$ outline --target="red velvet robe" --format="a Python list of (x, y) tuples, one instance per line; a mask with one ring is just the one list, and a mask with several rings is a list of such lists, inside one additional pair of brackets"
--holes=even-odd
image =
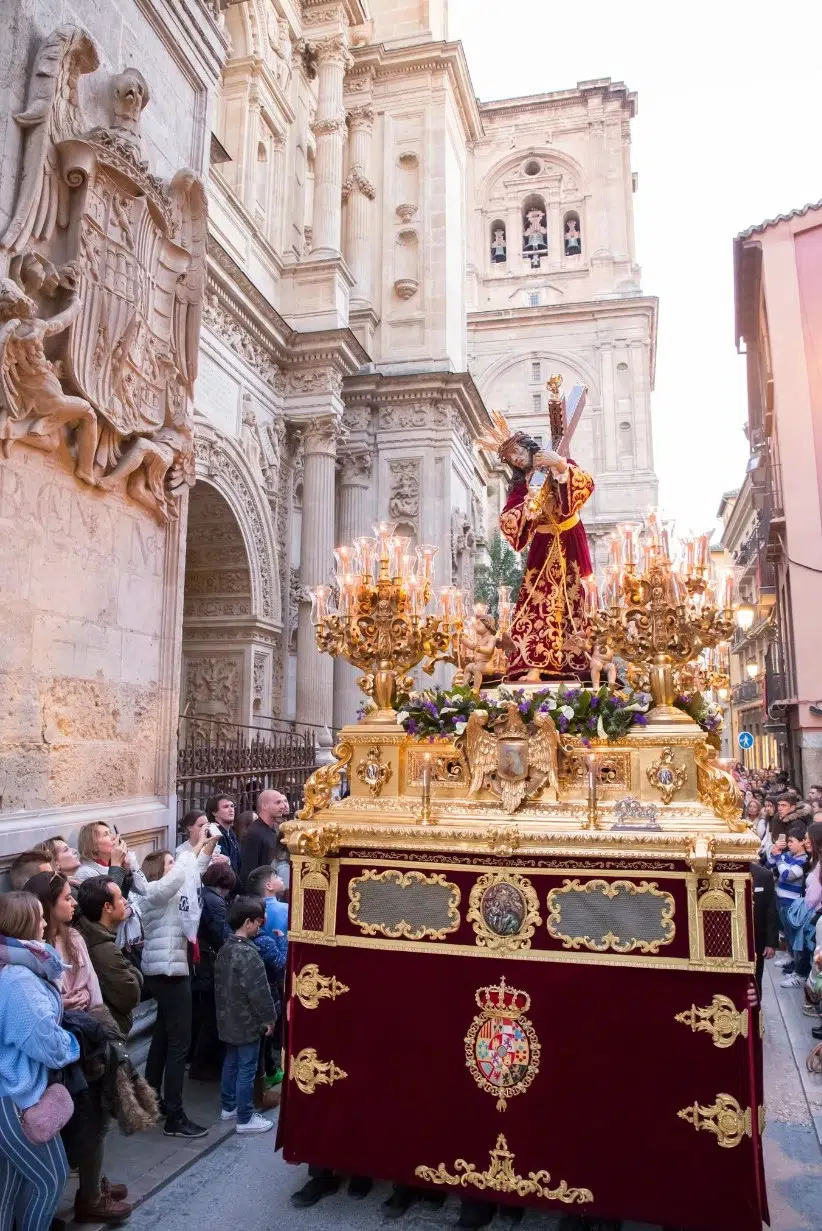
[(564, 646), (565, 639), (575, 632), (586, 633), (585, 596), (582, 581), (593, 573), (587, 537), (577, 514), (594, 491), (593, 477), (570, 461), (566, 480), (554, 484), (553, 495), (546, 497), (545, 512), (538, 520), (526, 520), (524, 509), (528, 488), (525, 482), (514, 484), (500, 519), (500, 530), (514, 550), (521, 551), (529, 544), (526, 570), (512, 620), (511, 635), (517, 650), (510, 660), (509, 675), (522, 675), (534, 668), (559, 677), (584, 675), (588, 668), (587, 656)]

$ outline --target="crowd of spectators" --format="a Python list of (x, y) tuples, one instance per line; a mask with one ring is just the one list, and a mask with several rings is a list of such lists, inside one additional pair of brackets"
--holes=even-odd
[[(238, 1135), (269, 1131), (273, 1122), (256, 1111), (277, 1105), (281, 1080), (281, 1017), (286, 956), (288, 856), (279, 839), (279, 821), (288, 814), (288, 801), (276, 791), (262, 791), (239, 839), (234, 827), (234, 800), (222, 794), (208, 800), (204, 809), (186, 814), (177, 851), (152, 851), (140, 861), (114, 827), (98, 822), (82, 827), (75, 851), (61, 835), (16, 856), (9, 870), (10, 891), (0, 895), (0, 1222), (19, 1231), (50, 1231), (70, 1168), (77, 1172), (74, 1222), (119, 1225), (131, 1214), (126, 1185), (110, 1182), (105, 1174), (105, 1138), (113, 1118), (126, 1133), (150, 1128), (162, 1118), (164, 1135), (189, 1139), (205, 1137), (209, 1130), (188, 1118), (183, 1102), (186, 1065), (193, 1079), (216, 1082), (222, 1119), (234, 1121)], [(136, 1073), (128, 1055), (128, 1038), (140, 1000), (152, 1000), (157, 1010), (143, 1079)]]
[[(809, 785), (804, 798), (790, 785), (788, 772), (747, 768), (738, 763), (734, 773), (743, 795), (744, 814), (760, 839), (759, 861), (752, 865), (757, 966), (757, 982), (761, 990), (764, 961), (772, 959), (781, 971), (780, 988), (802, 990), (802, 1012), (814, 1021), (811, 1030), (814, 1040), (822, 1040), (822, 785)], [(816, 1043), (808, 1058), (809, 1068), (822, 1072), (822, 1048)]]

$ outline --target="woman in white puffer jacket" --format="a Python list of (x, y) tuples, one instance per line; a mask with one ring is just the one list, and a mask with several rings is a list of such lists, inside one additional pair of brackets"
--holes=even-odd
[(205, 838), (189, 851), (183, 851), (176, 861), (169, 851), (153, 852), (144, 859), (142, 867), (147, 886), (138, 901), (144, 934), (142, 964), (145, 990), (157, 1002), (157, 1016), (145, 1070), (147, 1082), (156, 1090), (166, 1117), (164, 1135), (191, 1139), (205, 1136), (208, 1130), (193, 1123), (185, 1114), (182, 1101), (184, 1072), (191, 1036), (191, 992), (189, 968), (188, 941), (183, 930), (180, 908), (180, 891), (194, 868), (200, 876), (208, 865), (218, 838)]

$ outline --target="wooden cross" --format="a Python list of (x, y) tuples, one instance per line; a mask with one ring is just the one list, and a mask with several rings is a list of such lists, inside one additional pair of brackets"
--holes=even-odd
[(572, 438), (577, 427), (586, 404), (587, 394), (587, 387), (583, 385), (574, 385), (567, 398), (561, 392), (561, 376), (552, 376), (548, 381), (546, 386), (549, 392), (549, 417), (553, 450), (564, 457), (568, 457)]

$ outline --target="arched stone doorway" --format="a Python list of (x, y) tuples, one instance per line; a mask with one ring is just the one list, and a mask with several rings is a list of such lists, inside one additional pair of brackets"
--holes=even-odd
[(261, 619), (257, 611), (252, 562), (240, 523), (226, 497), (208, 479), (198, 479), (189, 498), (184, 597), (181, 696), (182, 713), (189, 718), (215, 719), (245, 725), (264, 725), (274, 710), (274, 662), (278, 647), (269, 621)]

